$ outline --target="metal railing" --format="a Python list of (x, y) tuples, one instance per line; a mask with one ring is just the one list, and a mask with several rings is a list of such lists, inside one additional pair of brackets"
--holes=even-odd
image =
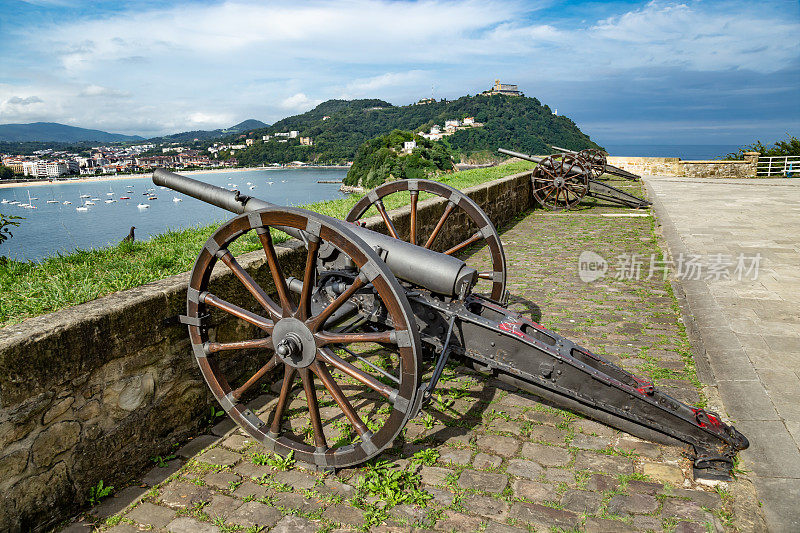
[(773, 176), (800, 177), (800, 156), (760, 156), (757, 165), (756, 176)]

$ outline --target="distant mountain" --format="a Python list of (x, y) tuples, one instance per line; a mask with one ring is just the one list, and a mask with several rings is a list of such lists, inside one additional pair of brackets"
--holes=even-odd
[(155, 137), (147, 140), (154, 142), (190, 142), (196, 139), (200, 141), (210, 140), (235, 134), (239, 134), (256, 129), (268, 128), (269, 125), (261, 121), (254, 119), (248, 119), (228, 128), (212, 130), (196, 130), (167, 135), (159, 137)]
[(248, 119), (222, 131), (225, 133), (241, 133), (252, 130), (260, 128), (264, 128), (269, 127), (269, 125), (259, 120), (253, 119)]
[(108, 142), (122, 142), (143, 140), (143, 137), (111, 133), (103, 131), (70, 126), (57, 123), (38, 122), (27, 124), (0, 124), (0, 141), (19, 142), (78, 142), (85, 141)]

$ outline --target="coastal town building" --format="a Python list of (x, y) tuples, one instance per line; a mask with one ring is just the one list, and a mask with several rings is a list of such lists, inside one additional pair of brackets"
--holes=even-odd
[(307, 146), (311, 146), (313, 145), (313, 141), (311, 137), (299, 137), (300, 144), (303, 145)]
[(499, 79), (496, 79), (494, 86), (490, 89), (481, 94), (488, 95), (496, 95), (519, 96), (524, 96), (518, 89), (518, 85), (512, 84), (502, 84)]
[(405, 143), (404, 141), (403, 152), (409, 154), (417, 147), (416, 141), (406, 141)]

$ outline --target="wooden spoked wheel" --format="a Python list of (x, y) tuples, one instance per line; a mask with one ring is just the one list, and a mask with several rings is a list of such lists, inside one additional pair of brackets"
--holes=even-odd
[[(188, 288), (186, 321), (198, 365), (213, 394), (233, 420), (268, 449), (285, 457), (292, 451), (296, 460), (325, 469), (348, 466), (368, 460), (390, 445), (409, 419), (420, 383), (419, 356), (421, 344), (411, 308), (397, 280), (373, 250), (342, 223), (293, 208), (273, 208), (242, 215), (224, 224), (208, 241), (196, 260)], [(248, 234), (258, 236), (267, 260), (255, 279), (231, 255), (230, 246)], [(304, 237), (305, 248), (298, 245), (293, 252), (277, 253), (270, 230), (275, 228)], [(245, 405), (248, 399), (271, 388), (278, 395), (259, 416)], [(343, 259), (336, 264), (350, 266), (339, 271), (318, 271), (319, 258), (336, 254)], [(304, 265), (301, 279), (285, 277), (292, 263)], [(221, 262), (234, 276), (211, 275), (217, 262)], [(365, 316), (381, 313), (385, 318), (383, 327)], [(348, 326), (342, 326), (344, 313), (351, 310)], [(336, 281), (320, 290), (319, 284), (332, 279)], [(342, 277), (330, 276), (330, 272), (347, 272)]]
[[(473, 200), (457, 189), (439, 182), (428, 180), (398, 180), (386, 183), (369, 192), (351, 210), (345, 219), (349, 222), (358, 222), (373, 205), (386, 226), (388, 234), (395, 238), (430, 249), (434, 249), (449, 255), (453, 255), (471, 246), (481, 242), (488, 246), (492, 265), (491, 270), (479, 268), (479, 281), (473, 292), (486, 292), (493, 300), (500, 301), (504, 298), (507, 278), (507, 271), (504, 251), (497, 230), (487, 215)], [(447, 199), (447, 203), (442, 214), (434, 226), (422, 230), (419, 226), (418, 208), (420, 192), (426, 192)], [(410, 196), (410, 212), (408, 232), (399, 232), (388, 215), (384, 202), (385, 197), (395, 194), (403, 194), (407, 192)], [(444, 246), (439, 237), (443, 232), (453, 234), (448, 221), (457, 224), (458, 233), (465, 234), (462, 224), (469, 224), (472, 228), (470, 237), (452, 246)], [(424, 233), (427, 238), (420, 235)]]
[(588, 164), (591, 174), (590, 179), (597, 179), (601, 177), (605, 171), (607, 162), (606, 155), (604, 152), (598, 149), (585, 149), (580, 151), (577, 155), (582, 158)]
[(571, 208), (578, 204), (588, 192), (589, 185), (588, 183), (590, 171), (586, 162), (575, 154), (564, 153), (551, 155), (543, 159), (532, 172), (532, 187), (534, 197), (538, 203), (549, 210), (558, 211)]

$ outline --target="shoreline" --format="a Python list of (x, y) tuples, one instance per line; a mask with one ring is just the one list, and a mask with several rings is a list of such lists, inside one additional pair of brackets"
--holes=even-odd
[[(137, 174), (121, 174), (92, 176), (54, 180), (40, 180), (12, 183), (6, 183), (0, 182), (0, 189), (18, 187), (50, 185), (66, 183), (79, 183), (92, 182), (115, 181), (130, 179), (135, 179), (150, 178), (153, 173), (139, 173)], [(348, 169), (351, 167), (344, 165), (321, 165), (319, 166), (290, 166), (274, 167), (270, 166), (264, 167), (237, 167), (217, 169), (206, 169), (178, 172), (183, 175), (236, 172), (263, 170), (302, 169)]]

